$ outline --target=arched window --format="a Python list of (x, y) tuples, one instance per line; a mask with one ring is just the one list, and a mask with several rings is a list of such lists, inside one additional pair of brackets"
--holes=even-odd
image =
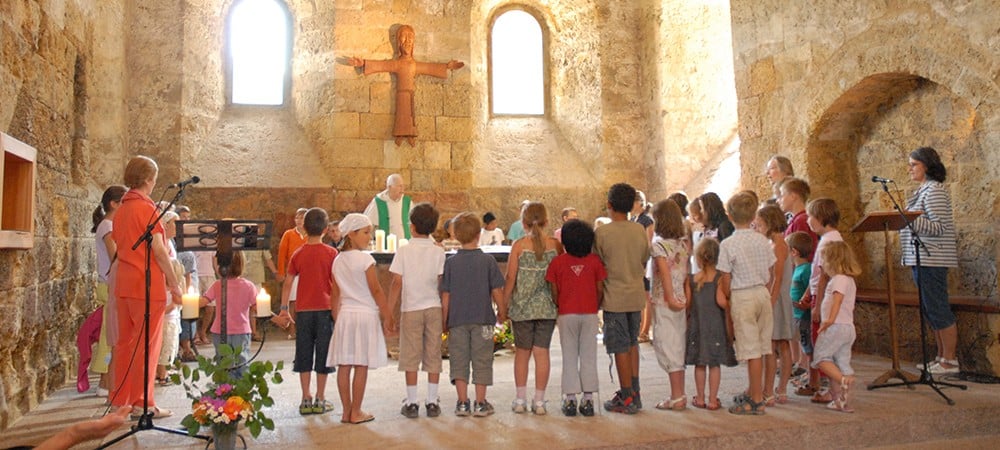
[(230, 100), (232, 104), (261, 105), (283, 105), (286, 92), (290, 52), (289, 15), (284, 5), (277, 0), (238, 0), (230, 10), (228, 33), (230, 80), (231, 95)]
[(502, 115), (545, 115), (545, 60), (542, 29), (537, 18), (525, 11), (518, 8), (501, 13), (493, 22), (490, 39), (491, 101), (493, 114)]

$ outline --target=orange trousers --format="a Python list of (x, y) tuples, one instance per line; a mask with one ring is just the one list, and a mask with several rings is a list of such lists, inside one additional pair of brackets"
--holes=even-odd
[(111, 402), (113, 406), (134, 406), (142, 409), (144, 392), (148, 397), (148, 406), (151, 408), (156, 405), (154, 397), (155, 372), (162, 343), (162, 330), (166, 305), (165, 301), (152, 300), (150, 307), (150, 323), (148, 368), (149, 372), (148, 383), (143, 383), (143, 365), (145, 356), (144, 341), (145, 331), (144, 327), (145, 299), (119, 298), (117, 303), (119, 338), (114, 348), (112, 360), (114, 368), (113, 372), (115, 377), (112, 381)]

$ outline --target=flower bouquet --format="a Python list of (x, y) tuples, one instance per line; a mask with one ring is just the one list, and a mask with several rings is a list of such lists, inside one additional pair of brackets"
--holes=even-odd
[(248, 365), (239, 379), (230, 370), (237, 362), (240, 349), (224, 344), (219, 346), (217, 356), (211, 359), (198, 355), (196, 367), (176, 363), (180, 373), (171, 376), (173, 383), (183, 385), (189, 398), (193, 400), (192, 412), (183, 418), (181, 424), (192, 437), (204, 427), (210, 427), (216, 440), (216, 448), (232, 447), (223, 444), (230, 439), (235, 444), (236, 428), (241, 421), (245, 422), (246, 427), (254, 438), (258, 437), (262, 429), (274, 430), (274, 422), (264, 414), (263, 409), (274, 405), (274, 401), (270, 395), (269, 383), (281, 383), (283, 362), (255, 361)]

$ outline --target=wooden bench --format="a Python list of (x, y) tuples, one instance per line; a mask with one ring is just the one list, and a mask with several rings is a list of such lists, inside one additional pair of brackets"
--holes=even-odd
[[(948, 300), (954, 311), (984, 312), (987, 313), (1000, 313), (1000, 304), (990, 301), (987, 297), (981, 296), (971, 296), (965, 295), (961, 296), (951, 295)], [(888, 304), (888, 291), (884, 290), (868, 289), (859, 289), (856, 295), (856, 301), (862, 302)], [(918, 297), (916, 292), (897, 292), (895, 295), (895, 302), (897, 306), (918, 306)]]

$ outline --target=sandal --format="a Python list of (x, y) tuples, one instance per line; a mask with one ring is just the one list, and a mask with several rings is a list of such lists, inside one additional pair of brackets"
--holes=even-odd
[(717, 398), (714, 399), (714, 400), (710, 402), (706, 405), (706, 409), (710, 411), (713, 411), (721, 409), (721, 401)]
[(156, 377), (155, 380), (157, 385), (162, 386), (169, 386), (173, 384), (168, 377), (164, 376), (166, 377)]
[(693, 397), (691, 402), (692, 406), (696, 407), (697, 408), (705, 409), (707, 406), (704, 400), (700, 400), (696, 395), (695, 397)]
[(837, 399), (828, 403), (826, 406), (827, 409), (847, 413), (852, 413), (855, 411), (844, 403)]
[(800, 396), (812, 396), (817, 393), (818, 389), (812, 386), (805, 385), (807, 386), (802, 386), (797, 389), (795, 393)]
[(828, 403), (832, 401), (833, 397), (829, 390), (822, 390), (817, 392), (812, 396), (811, 401), (813, 403)]
[(736, 415), (765, 415), (765, 406), (764, 402), (755, 402), (748, 398), (745, 402), (735, 404), (729, 408), (729, 413)]
[(680, 411), (686, 409), (686, 398), (682, 396), (674, 399), (665, 400), (658, 403), (655, 406), (656, 409), (665, 410)]
[(770, 396), (764, 396), (762, 401), (766, 406), (771, 407), (775, 406), (776, 402), (776, 398), (774, 394)]
[(784, 404), (788, 403), (788, 397), (787, 393), (779, 392), (776, 391), (774, 397), (777, 404)]
[(848, 405), (849, 396), (850, 388), (854, 383), (855, 377), (851, 376), (846, 376), (841, 379), (840, 394), (840, 402), (842, 410), (845, 410), (845, 412), (854, 412)]

